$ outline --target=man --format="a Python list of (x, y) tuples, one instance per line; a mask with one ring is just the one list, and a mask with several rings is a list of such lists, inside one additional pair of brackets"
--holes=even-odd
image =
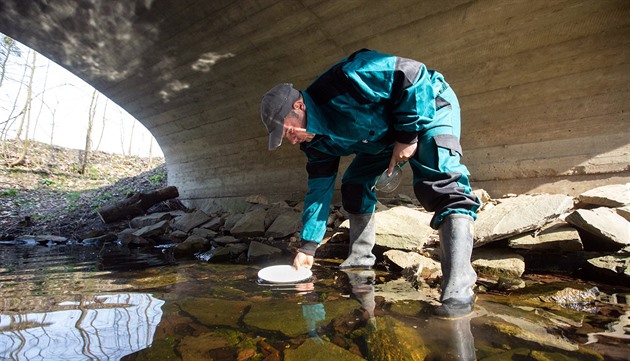
[(302, 243), (293, 266), (310, 268), (313, 264), (315, 252), (324, 235), (340, 157), (355, 154), (354, 158), (342, 177), (342, 205), (349, 214), (350, 226), (350, 248), (348, 258), (341, 264), (341, 268), (372, 267), (376, 259), (372, 252), (375, 242), (374, 208), (377, 201), (374, 186), (376, 180), (386, 168), (390, 175), (397, 164), (408, 160), (413, 173), (413, 191), (426, 210), (435, 212), (430, 225), (439, 230), (441, 246), (441, 261), (443, 273), (441, 305), (436, 312), (447, 316), (466, 314), (472, 310), (475, 296), (472, 289), (477, 277), (470, 263), (472, 248), (472, 227), (480, 202), (471, 192), (467, 168), (459, 162), (462, 152), (459, 141), (460, 129), (460, 111), (457, 97), (440, 73), (429, 69), (418, 61), (362, 49), (337, 63), (317, 78), (307, 89), (300, 92), (287, 83), (277, 85), (264, 95), (261, 104), (261, 118), (269, 133), (269, 149), (273, 150), (280, 146), (283, 138), (300, 145), (307, 158), (308, 187), (303, 214)]

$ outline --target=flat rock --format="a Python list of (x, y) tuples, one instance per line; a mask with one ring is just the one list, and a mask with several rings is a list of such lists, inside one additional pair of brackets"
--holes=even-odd
[(590, 268), (608, 280), (617, 280), (621, 281), (621, 284), (626, 284), (630, 283), (630, 255), (612, 254), (614, 255), (610, 255), (589, 259), (587, 262)]
[(51, 235), (24, 235), (19, 237), (18, 236), (18, 240), (23, 241), (27, 241), (31, 240), (41, 244), (45, 244), (50, 242), (55, 243), (64, 243), (68, 242), (68, 238), (66, 237)]
[[(398, 206), (375, 213), (376, 231), (376, 245), (389, 249), (410, 250), (414, 250), (421, 249), (434, 231), (429, 225), (432, 215), (428, 213), (418, 211), (405, 206)], [(349, 229), (349, 220), (345, 220), (338, 228), (345, 229)]]
[(583, 193), (578, 196), (579, 201), (586, 204), (608, 207), (618, 207), (626, 205), (630, 205), (630, 183), (622, 184), (608, 185), (592, 189)]
[(130, 222), (130, 226), (133, 228), (140, 228), (154, 224), (165, 220), (169, 220), (173, 218), (169, 212), (159, 212), (133, 218)]
[(173, 224), (173, 228), (186, 232), (190, 232), (194, 228), (199, 226), (207, 222), (211, 219), (206, 213), (200, 210), (196, 210), (193, 212), (187, 213), (177, 218)]
[(366, 347), (370, 356), (370, 360), (379, 361), (399, 360), (420, 361), (427, 359), (429, 352), (420, 334), (417, 330), (390, 316), (377, 317), (377, 326), (365, 335)]
[(247, 256), (248, 262), (255, 262), (268, 259), (272, 257), (280, 255), (282, 251), (278, 248), (261, 243), (256, 241), (251, 241), (249, 247)]
[(190, 255), (205, 250), (209, 247), (210, 243), (207, 239), (201, 236), (195, 235), (190, 235), (184, 242), (180, 243), (175, 246), (175, 251), (179, 254), (188, 254)]
[(250, 303), (245, 301), (240, 301), (220, 299), (195, 297), (190, 299), (179, 300), (178, 303), (183, 311), (196, 319), (201, 324), (211, 328), (218, 326), (226, 326), (238, 329), (240, 320)]
[(155, 236), (161, 235), (166, 233), (166, 232), (170, 227), (169, 221), (165, 220), (157, 223), (146, 226), (139, 229), (133, 232), (133, 235), (138, 237), (145, 238), (149, 238)]
[(574, 204), (574, 200), (571, 196), (542, 194), (543, 195), (525, 195), (513, 198), (502, 199), (500, 203), (494, 207), (481, 212), (475, 224), (475, 238), (474, 236), (475, 247), (522, 233), (540, 228), (551, 220), (570, 210)]
[(214, 242), (215, 242), (221, 245), (227, 245), (225, 244), (240, 242), (238, 239), (232, 236), (223, 236), (215, 238), (214, 237)]
[(501, 249), (478, 249), (473, 252), (472, 261), (473, 267), (479, 276), (492, 279), (506, 278), (509, 279), (520, 278), (525, 270), (525, 263), (523, 257), (513, 252)]
[(360, 361), (365, 359), (331, 342), (322, 340), (315, 341), (313, 338), (309, 338), (301, 345), (295, 349), (288, 349), (284, 351), (284, 361), (328, 361), (332, 360), (339, 361)]
[(245, 201), (252, 204), (260, 204), (267, 205), (270, 203), (269, 202), (268, 198), (262, 195), (251, 195), (246, 198)]
[(566, 221), (576, 227), (585, 231), (601, 240), (603, 249), (619, 249), (630, 244), (630, 222), (609, 208), (601, 207), (590, 210), (580, 209), (575, 211), (566, 217)]
[(294, 233), (299, 231), (302, 227), (301, 218), (301, 214), (290, 209), (277, 216), (269, 228), (265, 231), (265, 237), (280, 238), (288, 236)]
[(630, 205), (627, 206), (619, 207), (614, 210), (621, 216), (627, 220), (630, 221)]
[[(291, 338), (299, 336), (304, 334), (308, 334), (312, 326), (326, 326), (330, 321), (339, 316), (351, 313), (353, 310), (359, 308), (360, 304), (355, 300), (351, 299), (343, 299), (326, 302), (326, 308), (324, 309), (322, 304), (315, 304), (305, 303), (301, 305), (297, 303), (286, 302), (286, 300), (279, 300), (275, 299), (267, 302), (257, 302), (253, 303), (249, 311), (243, 319), (243, 323), (248, 326), (263, 330), (274, 332), (279, 332)], [(305, 319), (306, 315), (310, 316), (309, 320)], [(309, 325), (309, 321), (314, 324)]]
[(539, 232), (530, 232), (513, 237), (509, 239), (509, 247), (516, 249), (537, 250), (573, 251), (580, 251), (584, 248), (580, 238), (579, 232), (573, 227), (565, 223), (556, 223), (545, 227)]
[(220, 230), (224, 223), (224, 219), (223, 219), (219, 217), (214, 217), (216, 218), (213, 218), (209, 221), (199, 226), (201, 228), (210, 229), (208, 230), (216, 231), (215, 232)]
[(264, 222), (267, 211), (261, 208), (262, 209), (256, 209), (250, 212), (245, 213), (242, 218), (239, 219), (234, 226), (230, 229), (230, 233), (235, 237), (256, 237), (263, 236), (265, 232)]

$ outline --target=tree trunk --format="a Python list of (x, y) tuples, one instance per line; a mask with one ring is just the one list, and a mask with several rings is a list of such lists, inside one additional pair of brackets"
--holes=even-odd
[(174, 185), (151, 192), (145, 193), (136, 193), (124, 200), (116, 204), (105, 206), (99, 210), (97, 212), (104, 223), (110, 223), (119, 220), (132, 218), (143, 214), (152, 206), (158, 203), (169, 199), (178, 197), (179, 195), (177, 188)]
[(81, 166), (80, 170), (80, 174), (84, 175), (85, 173), (89, 158), (89, 154), (91, 150), (92, 139), (91, 139), (94, 120), (97, 104), (98, 98), (98, 94), (96, 89), (94, 89), (89, 109), (88, 120), (88, 126), (86, 136), (86, 140), (84, 152)]
[(13, 161), (8, 165), (11, 167), (23, 164), (27, 155), (29, 146), (29, 139), (30, 123), (32, 103), (32, 98), (33, 82), (36, 65), (36, 52), (33, 52), (32, 65), (30, 77), (27, 89), (27, 96), (24, 108), (24, 113), (19, 127), (16, 135), (16, 139), (19, 140), (24, 126), (25, 118), (26, 120), (25, 131), (25, 135), (24, 140), (22, 146), (22, 150), (17, 160)]

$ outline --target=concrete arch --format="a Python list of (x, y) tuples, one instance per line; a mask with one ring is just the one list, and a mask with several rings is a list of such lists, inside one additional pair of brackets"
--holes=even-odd
[[(574, 194), (595, 185), (630, 181), (630, 100), (630, 4), (627, 0), (482, 1), (468, 0), (432, 1), (402, 0), (398, 1), (230, 0), (147, 0), (125, 1), (95, 0), (3, 0), (0, 4), (0, 31), (35, 49), (84, 79), (139, 120), (156, 138), (165, 155), (170, 183), (177, 186), (185, 203), (201, 207), (207, 200), (224, 201), (260, 193), (275, 199), (302, 198), (306, 176), (303, 157), (297, 148), (285, 145), (273, 153), (266, 150), (267, 138), (257, 113), (262, 93), (278, 82), (289, 81), (302, 88), (334, 62), (361, 47), (371, 48), (419, 60), (443, 73), (458, 94), (462, 105), (464, 158), (472, 173), (474, 184), (497, 196), (507, 192), (554, 191)], [(400, 189), (411, 194), (410, 187)]]

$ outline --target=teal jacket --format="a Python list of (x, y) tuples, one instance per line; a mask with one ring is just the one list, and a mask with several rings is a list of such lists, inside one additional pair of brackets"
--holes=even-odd
[(303, 225), (302, 240), (320, 243), (324, 237), (340, 157), (363, 152), (371, 154), (380, 153), (397, 141), (404, 143), (417, 142), (419, 132), (425, 131), (436, 125), (432, 123), (439, 103), (435, 101), (438, 94), (448, 86), (440, 73), (427, 69), (425, 65), (417, 61), (368, 50), (360, 50), (334, 65), (319, 77), (302, 93), (306, 107), (307, 131), (318, 135), (310, 142), (300, 144), (307, 157), (308, 187), (302, 219)]

